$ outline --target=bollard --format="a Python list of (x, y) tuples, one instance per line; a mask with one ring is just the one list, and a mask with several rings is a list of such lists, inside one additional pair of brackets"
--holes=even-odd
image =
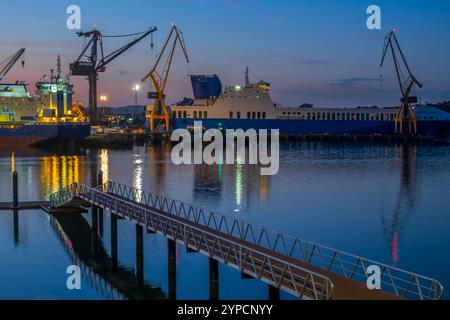
[(12, 204), (13, 209), (17, 209), (19, 208), (18, 197), (18, 175), (16, 171), (14, 171), (12, 175), (13, 181), (13, 206)]

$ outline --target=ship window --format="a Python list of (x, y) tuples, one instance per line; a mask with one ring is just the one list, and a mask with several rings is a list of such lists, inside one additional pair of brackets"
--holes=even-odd
[(251, 113), (249, 112), (247, 112), (247, 118), (250, 119), (251, 117)]
[(308, 111), (307, 116), (307, 120), (310, 120), (311, 119), (311, 115)]
[(183, 118), (187, 118), (187, 111), (183, 111)]
[(174, 119), (175, 117), (176, 119), (177, 115), (176, 110), (175, 113), (174, 111), (172, 115)]
[(316, 113), (312, 113), (312, 120), (316, 120)]
[(241, 112), (237, 112), (237, 118), (240, 119), (241, 119)]
[(326, 119), (326, 115), (324, 112), (322, 115), (322, 120), (325, 120)]
[(201, 119), (203, 114), (202, 111), (199, 111), (198, 113), (198, 117)]
[(256, 117), (256, 112), (252, 112), (252, 118), (255, 119)]
[(197, 118), (197, 111), (194, 111), (193, 116), (195, 118)]
[(394, 114), (391, 114), (390, 116), (390, 120), (393, 121), (394, 121), (395, 117)]
[(332, 120), (336, 120), (336, 114), (334, 113), (332, 113)]
[(208, 114), (206, 110), (204, 113), (204, 117), (205, 119), (208, 118)]
[(233, 112), (230, 112), (229, 114), (229, 118), (232, 119), (233, 117)]
[(266, 112), (263, 112), (262, 114), (262, 118), (265, 119), (266, 119)]
[(257, 114), (257, 118), (260, 119), (261, 117), (261, 112), (258, 112)]

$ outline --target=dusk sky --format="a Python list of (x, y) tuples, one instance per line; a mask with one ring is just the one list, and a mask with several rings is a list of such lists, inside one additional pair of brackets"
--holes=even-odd
[[(66, 8), (72, 4), (80, 5), (82, 13), (82, 29), (87, 32), (95, 25), (105, 36), (143, 31), (151, 26), (157, 26), (159, 30), (155, 36), (156, 50), (150, 51), (150, 36), (110, 64), (106, 73), (100, 76), (99, 93), (108, 95), (110, 106), (133, 104), (132, 86), (148, 72), (173, 22), (183, 31), (191, 62), (188, 67), (178, 50), (167, 91), (168, 101), (173, 102), (192, 95), (188, 74), (218, 74), (224, 85), (242, 84), (244, 80), (244, 68), (249, 66), (252, 81), (267, 80), (272, 84), (272, 95), (274, 102), (287, 106), (297, 106), (304, 103), (311, 103), (317, 106), (347, 106), (370, 105), (391, 106), (399, 103), (399, 88), (395, 82), (391, 55), (382, 71), (384, 82), (380, 81), (381, 70), (379, 66), (384, 37), (393, 27), (398, 30), (398, 37), (414, 73), (425, 87), (416, 94), (425, 101), (437, 102), (450, 99), (450, 1), (437, 0), (405, 1), (317, 0), (313, 1), (287, 0), (278, 1), (258, 0), (131, 0), (124, 1), (46, 0), (36, 1), (26, 0), (19, 3), (12, 1), (2, 1), (0, 25), (1, 29), (0, 61), (23, 47), (27, 49), (25, 70), (18, 63), (4, 81), (24, 80), (31, 84), (30, 90), (34, 91), (34, 83), (55, 66), (57, 53), (62, 56), (63, 70), (68, 73), (68, 64), (77, 58), (83, 47), (83, 40), (77, 37), (74, 30), (66, 29)], [(373, 3), (382, 8), (382, 30), (368, 30), (366, 8)], [(78, 99), (87, 102), (87, 81), (81, 77), (73, 77)], [(108, 39), (103, 42), (107, 53), (133, 39)], [(139, 102), (144, 103), (145, 91), (150, 90), (148, 83), (140, 95)]]

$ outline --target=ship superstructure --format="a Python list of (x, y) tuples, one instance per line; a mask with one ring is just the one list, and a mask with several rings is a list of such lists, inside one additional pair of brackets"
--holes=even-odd
[(5, 144), (13, 144), (18, 143), (33, 144), (51, 139), (74, 140), (84, 138), (90, 134), (89, 119), (81, 103), (74, 99), (73, 87), (68, 76), (63, 78), (61, 74), (61, 62), (58, 56), (58, 73), (55, 75), (52, 69), (50, 77), (46, 76), (36, 83), (36, 90), (32, 95), (28, 89), (29, 85), (24, 82), (0, 83), (0, 143)]
[[(245, 86), (227, 86), (221, 93), (221, 83), (217, 76), (191, 76), (194, 93), (194, 99), (187, 99), (171, 107), (172, 125), (174, 129), (192, 127), (195, 120), (202, 120), (204, 128), (235, 129), (279, 129), (282, 134), (379, 134), (395, 134), (395, 120), (398, 113), (398, 108), (361, 107), (355, 108), (333, 108), (315, 107), (310, 104), (304, 104), (297, 108), (285, 107), (273, 103), (270, 93), (270, 83), (263, 81), (252, 84), (249, 80), (248, 71), (246, 71)], [(418, 134), (423, 136), (444, 137), (450, 136), (450, 114), (436, 106), (416, 104), (413, 108), (418, 122)]]

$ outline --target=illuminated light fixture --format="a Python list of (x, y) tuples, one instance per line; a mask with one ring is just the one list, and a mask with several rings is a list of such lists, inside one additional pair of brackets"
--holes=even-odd
[(133, 86), (132, 90), (135, 91), (139, 91), (140, 90), (140, 86), (141, 85), (137, 84)]
[(233, 88), (237, 91), (239, 91), (243, 88), (239, 85), (237, 85)]

